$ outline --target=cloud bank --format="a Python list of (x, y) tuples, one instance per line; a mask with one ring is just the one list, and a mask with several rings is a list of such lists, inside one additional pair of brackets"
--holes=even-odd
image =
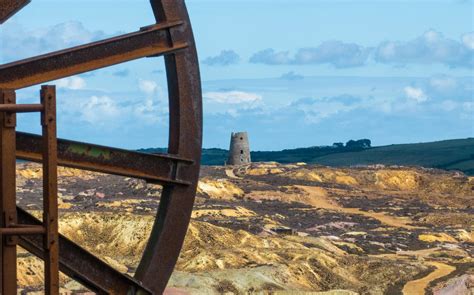
[(211, 102), (219, 103), (224, 104), (241, 104), (245, 103), (246, 104), (258, 102), (262, 100), (262, 96), (255, 93), (251, 93), (239, 91), (229, 91), (225, 92), (207, 92), (202, 95), (207, 100)]
[(474, 33), (465, 34), (460, 41), (447, 38), (439, 32), (433, 30), (429, 30), (422, 35), (412, 40), (406, 42), (396, 41), (397, 42), (389, 41), (381, 43), (376, 49), (374, 53), (374, 60), (380, 63), (395, 64), (429, 64), (438, 63), (453, 67), (474, 67)]
[(101, 31), (91, 31), (85, 28), (81, 22), (75, 21), (68, 21), (51, 27), (33, 30), (28, 30), (24, 27), (16, 23), (6, 23), (2, 28), (1, 40), (0, 45), (0, 49), (3, 61), (9, 61), (41, 54), (83, 44), (102, 39), (107, 37), (105, 33)]
[(211, 66), (227, 66), (231, 65), (236, 64), (240, 61), (240, 57), (235, 51), (231, 50), (222, 50), (219, 55), (211, 57), (206, 58), (203, 62), (205, 64)]
[(368, 64), (372, 60), (377, 63), (384, 64), (402, 65), (413, 64), (433, 64), (438, 63), (454, 68), (472, 68), (474, 65), (474, 32), (466, 33), (458, 40), (451, 39), (446, 37), (441, 33), (434, 30), (428, 30), (420, 36), (411, 40), (405, 41), (386, 41), (381, 43), (374, 47), (367, 47), (353, 43), (345, 43), (341, 41), (326, 41), (315, 47), (300, 48), (292, 56), (289, 51), (280, 51), (270, 48), (257, 52), (250, 57), (249, 62), (254, 64), (277, 65), (295, 65), (328, 64), (338, 68), (350, 68), (363, 66)]

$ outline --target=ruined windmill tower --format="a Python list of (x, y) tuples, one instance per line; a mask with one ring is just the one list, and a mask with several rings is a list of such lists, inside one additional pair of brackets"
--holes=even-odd
[(247, 164), (251, 162), (248, 136), (247, 132), (239, 132), (231, 134), (231, 139), (229, 153), (227, 163), (229, 165), (236, 165)]

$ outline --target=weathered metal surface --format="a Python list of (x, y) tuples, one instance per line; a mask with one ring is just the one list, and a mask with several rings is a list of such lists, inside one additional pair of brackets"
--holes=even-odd
[(193, 206), (199, 174), (202, 140), (202, 102), (201, 85), (197, 54), (191, 26), (185, 5), (184, 0), (151, 0), (152, 7), (157, 22), (165, 21), (183, 20), (184, 25), (171, 32), (171, 39), (175, 42), (186, 42), (190, 45), (184, 50), (175, 54), (165, 56), (165, 61), (168, 81), (170, 114), (170, 133), (168, 152), (174, 154), (194, 160), (194, 164), (189, 166), (181, 175), (182, 179), (187, 179), (193, 183), (186, 187), (175, 187), (165, 186), (163, 192), (156, 220), (150, 238), (135, 276), (149, 288), (157, 294), (161, 294), (164, 290), (171, 275), (179, 255), (189, 223)]
[[(0, 228), (8, 228), (17, 223), (15, 193), (16, 195), (15, 164), (15, 137), (16, 115), (3, 112), (0, 112), (0, 161), (2, 165), (0, 169)], [(16, 249), (16, 236), (1, 236), (1, 275), (2, 281), (1, 294), (16, 294), (17, 285), (16, 276)], [(15, 104), (16, 100), (15, 92), (11, 90), (0, 90), (0, 104)]]
[[(1, 294), (16, 294), (17, 290), (16, 263), (16, 247), (19, 235), (31, 235), (35, 234), (43, 240), (45, 267), (45, 295), (59, 295), (58, 239), (57, 177), (56, 124), (56, 105), (55, 88), (50, 86), (43, 86), (41, 93), (41, 105), (15, 105), (15, 92), (11, 90), (0, 90), (0, 139), (1, 143), (0, 160), (2, 164), (0, 176), (0, 202), (2, 221), (0, 225), (0, 232), (2, 239), (0, 247), (2, 254), (2, 283)], [(16, 134), (15, 130), (16, 124), (16, 116), (15, 111), (31, 111), (35, 109), (40, 110), (43, 129), (41, 146), (43, 153), (43, 222), (41, 226), (24, 224), (18, 224), (16, 208), (16, 187), (15, 183), (16, 175)]]
[(46, 229), (42, 226), (24, 226), (20, 227), (12, 226), (13, 227), (4, 228), (0, 228), (0, 235), (32, 235), (44, 234)]
[(30, 0), (0, 0), (0, 24), (4, 23), (5, 21), (16, 13), (29, 3), (30, 3)]
[(65, 77), (90, 71), (117, 64), (153, 55), (159, 55), (171, 53), (187, 47), (186, 41), (170, 44), (169, 41), (170, 29), (181, 26), (181, 22), (177, 21), (149, 27), (140, 31), (116, 37), (39, 56), (3, 65), (0, 66), (0, 88), (18, 89), (54, 80)]
[(54, 86), (42, 86), (41, 91), (41, 103), (44, 107), (41, 116), (42, 134), (43, 170), (43, 225), (45, 228), (45, 234), (43, 239), (44, 257), (44, 275), (45, 293), (48, 295), (55, 295), (59, 294), (59, 259), (58, 232), (59, 228), (58, 223), (58, 210), (57, 157), (56, 114), (56, 90)]
[[(113, 268), (78, 245), (61, 235), (59, 235), (59, 269), (67, 275), (91, 290), (100, 294), (153, 294), (147, 289), (140, 282), (128, 276), (121, 273)], [(43, 239), (39, 236), (21, 236), (19, 240), (19, 245), (40, 258), (44, 259)], [(43, 223), (21, 208), (18, 208), (18, 219), (20, 223), (35, 225), (40, 225)]]
[[(54, 166), (59, 165), (138, 178), (164, 185), (162, 196), (154, 226), (134, 279), (120, 273), (69, 240), (61, 236), (57, 237), (33, 235), (20, 235), (20, 246), (49, 262), (47, 281), (55, 281), (53, 252), (59, 250), (59, 269), (92, 290), (100, 294), (159, 294), (163, 292), (177, 261), (190, 220), (199, 174), (202, 140), (202, 97), (197, 54), (192, 31), (184, 0), (150, 0), (157, 24), (143, 28), (137, 32), (0, 66), (0, 88), (18, 89), (132, 60), (143, 57), (165, 55), (169, 94), (170, 118), (168, 155), (153, 155), (65, 140), (57, 140), (56, 145), (50, 142), (55, 130), (50, 130), (46, 121), (48, 110), (29, 105), (21, 107), (0, 106), (5, 112), (38, 111), (44, 112), (43, 125), (44, 137), (23, 133), (16, 133), (16, 156), (21, 159), (46, 163), (45, 170), (45, 212), (44, 221), (47, 231), (54, 234), (57, 220), (55, 207)], [(43, 224), (22, 210), (18, 209), (20, 223), (35, 225)], [(10, 149), (10, 158), (1, 158), (2, 170), (15, 153), (14, 147), (2, 145), (2, 156)], [(14, 172), (0, 177), (0, 189), (4, 180), (11, 182)], [(2, 138), (3, 142), (15, 142), (14, 133)], [(52, 295), (56, 288), (52, 282), (45, 290)], [(51, 93), (51, 88), (42, 88), (43, 103), (46, 92)], [(0, 0), (0, 8), (5, 8), (6, 0)], [(5, 271), (1, 280), (5, 283)], [(51, 248), (56, 241), (57, 249)], [(57, 149), (57, 160), (54, 154)]]
[[(58, 161), (59, 165), (75, 168), (143, 179), (155, 183), (182, 185), (188, 185), (191, 183), (181, 179), (180, 171), (195, 162), (191, 160), (171, 155), (156, 155), (130, 151), (85, 143), (59, 139), (58, 142)], [(17, 147), (16, 156), (20, 159), (38, 162), (42, 162), (41, 145), (41, 137), (36, 135), (19, 132), (17, 132)]]
[(22, 105), (16, 104), (11, 105), (7, 104), (3, 104), (5, 105), (0, 105), (0, 112), (6, 112), (21, 113), (36, 112), (40, 112), (43, 110), (43, 106), (40, 104), (20, 104)]

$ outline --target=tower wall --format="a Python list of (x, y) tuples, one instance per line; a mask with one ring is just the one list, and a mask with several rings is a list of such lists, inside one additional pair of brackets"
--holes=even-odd
[(238, 165), (251, 163), (250, 152), (249, 141), (247, 132), (239, 132), (231, 134), (231, 140), (228, 159), (227, 164), (230, 165)]

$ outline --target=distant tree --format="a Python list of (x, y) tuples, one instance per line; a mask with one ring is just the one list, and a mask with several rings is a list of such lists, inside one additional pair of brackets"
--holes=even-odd
[(353, 148), (357, 147), (357, 142), (353, 140), (350, 140), (346, 143), (346, 147), (349, 148)]
[(366, 148), (370, 148), (371, 146), (371, 140), (369, 139), (363, 139), (356, 141), (359, 142), (361, 146), (361, 147)]
[(344, 143), (340, 142), (335, 142), (334, 144), (333, 142), (333, 147), (336, 148), (343, 148), (344, 147)]
[(346, 147), (349, 148), (370, 148), (371, 146), (371, 141), (368, 139), (361, 139), (356, 141), (354, 140), (350, 140), (346, 143)]

